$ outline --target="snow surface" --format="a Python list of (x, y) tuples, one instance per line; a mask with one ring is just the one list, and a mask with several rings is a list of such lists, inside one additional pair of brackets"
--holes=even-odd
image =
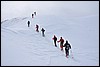
[[(99, 12), (95, 9), (99, 9), (88, 5), (92, 5), (94, 6), (94, 2), (91, 3), (85, 2), (84, 3), (86, 6), (79, 10), (79, 7), (85, 6), (82, 3), (78, 2), (76, 4), (73, 2), (71, 2), (71, 5), (69, 2), (66, 4), (70, 6), (66, 6), (64, 5), (67, 3), (63, 3), (61, 4), (58, 2), (57, 6), (54, 7), (58, 7), (55, 9), (48, 8), (46, 12), (44, 11), (47, 14), (42, 13), (42, 14), (38, 12), (37, 16), (36, 16), (33, 18), (30, 17), (32, 16), (25, 16), (30, 14), (27, 13), (31, 13), (31, 10), (27, 11), (26, 10), (27, 14), (22, 16), (22, 13), (18, 12), (15, 9), (15, 13), (12, 10), (11, 12), (6, 9), (4, 9), (8, 6), (4, 7), (4, 6), (6, 3), (2, 6), (1, 13), (3, 17), (3, 21), (1, 21), (1, 66), (99, 66)], [(70, 51), (70, 57), (68, 58), (65, 57), (65, 52), (66, 51), (62, 52), (59, 47), (55, 47), (52, 39), (54, 34), (58, 37), (58, 41), (59, 40), (61, 36), (65, 39), (63, 40), (68, 40), (72, 47), (72, 48)], [(41, 31), (40, 31), (42, 27), (46, 30), (45, 35), (45, 37), (42, 37)], [(35, 31), (35, 25), (37, 24), (40, 26), (39, 29), (39, 33)], [(67, 7), (67, 10), (63, 11), (63, 13), (61, 14), (59, 14), (60, 11), (59, 7), (63, 9), (60, 10), (66, 9), (66, 7)], [(29, 21), (31, 22), (31, 26), (29, 27), (27, 27), (27, 21)], [(52, 6), (49, 5), (49, 7), (52, 7), (55, 5), (55, 1)], [(7, 14), (3, 13), (3, 12), (7, 11), (9, 13)], [(50, 3), (49, 2), (45, 4), (43, 5), (45, 6)], [(50, 13), (53, 9), (54, 9), (54, 13)], [(72, 5), (73, 3), (75, 7), (73, 9), (73, 5)], [(59, 43), (56, 44), (59, 46)], [(17, 15), (17, 12), (18, 13), (20, 14)], [(32, 6), (31, 4), (29, 7)], [(21, 8), (24, 7), (23, 5)], [(12, 15), (8, 15), (8, 14), (11, 14)], [(15, 16), (15, 15), (17, 16), (19, 17), (16, 17)], [(95, 2), (96, 4), (98, 3), (96, 2)], [(60, 6), (58, 5), (59, 3), (60, 5)], [(43, 8), (39, 9), (42, 10), (42, 9)], [(78, 7), (75, 6), (80, 6)], [(57, 11), (57, 15), (56, 13)]]
[[(41, 20), (46, 17), (42, 17), (42, 18), (37, 16), (35, 18), (27, 17), (23, 18), (19, 17), (20, 18), (15, 18), (2, 22), (1, 27), (1, 65), (8, 66), (27, 66), (38, 66), (36, 65), (45, 66), (74, 66), (72, 65), (81, 66), (81, 65), (84, 66), (90, 65), (91, 66), (99, 65), (99, 52), (98, 37), (97, 37), (99, 32), (98, 31), (98, 26), (97, 28), (95, 27), (99, 25), (93, 24), (96, 20), (97, 16), (90, 17), (84, 18), (80, 18), (80, 20), (75, 19), (75, 21), (74, 22), (78, 21), (76, 22), (78, 23), (73, 23), (73, 21), (69, 20), (65, 21), (68, 23), (64, 23), (58, 22), (57, 24), (55, 23), (46, 23), (51, 19)], [(67, 58), (65, 57), (65, 53), (61, 51), (59, 47), (56, 48), (53, 43), (52, 38), (54, 34), (57, 35), (58, 39), (62, 36), (70, 42), (72, 46), (72, 53), (74, 58)], [(46, 30), (46, 34), (45, 32), (46, 37), (42, 37), (41, 32), (39, 32), (39, 33), (35, 31), (35, 25), (38, 24), (40, 25), (39, 31), (43, 26)], [(27, 27), (27, 21), (30, 20), (31, 22), (31, 27)], [(90, 25), (91, 18), (92, 20), (91, 24)], [(94, 34), (91, 34), (95, 32), (95, 36)], [(93, 26), (91, 25), (92, 23), (93, 25)], [(89, 20), (84, 20), (87, 19)], [(71, 56), (71, 51), (70, 54)], [(42, 22), (39, 22), (40, 21)]]

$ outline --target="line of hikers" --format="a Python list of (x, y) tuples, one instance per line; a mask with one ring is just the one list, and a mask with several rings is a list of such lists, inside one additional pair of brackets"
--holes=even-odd
[[(45, 29), (43, 28), (41, 29), (42, 33), (42, 36), (45, 37), (45, 33), (44, 35)], [(36, 24), (36, 31), (39, 32), (39, 25)], [(32, 13), (32, 18), (34, 18), (34, 14), (36, 17), (36, 13), (35, 11), (33, 15)], [(30, 27), (30, 21), (28, 21), (27, 25), (28, 23), (28, 27)]]
[[(41, 29), (42, 33), (42, 36), (45, 37), (45, 33), (44, 35), (45, 29), (43, 28)], [(39, 25), (36, 24), (36, 31), (39, 32)]]
[[(36, 17), (36, 12), (35, 12), (33, 13), (32, 14), (32, 18), (34, 18), (34, 14)], [(28, 21), (28, 27), (30, 27), (30, 21)]]
[[(34, 12), (34, 14), (32, 12), (32, 17), (33, 19), (35, 14), (36, 17), (36, 12)], [(30, 21), (28, 21), (28, 27), (30, 27)]]
[[(57, 41), (57, 38), (54, 34), (54, 37), (52, 38), (54, 41), (55, 47), (57, 47), (56, 41), (57, 42), (59, 43), (60, 41), (60, 45), (61, 51), (63, 51), (63, 47), (65, 47), (65, 52), (67, 58), (69, 55), (69, 49), (71, 49), (71, 45), (69, 44), (67, 40), (66, 39), (66, 43), (64, 45), (64, 40), (61, 36), (60, 39), (61, 40)], [(39, 27), (36, 23), (36, 31), (39, 32), (39, 29), (38, 31)], [(42, 30), (42, 35), (44, 38), (44, 31), (45, 31), (42, 27), (41, 32)]]
[[(69, 55), (69, 49), (71, 49), (71, 45), (69, 44), (67, 40), (66, 39), (66, 43), (64, 45), (64, 40), (61, 36), (60, 39), (61, 40), (57, 41), (57, 38), (54, 34), (54, 37), (52, 38), (54, 41), (55, 47), (57, 47), (56, 42), (58, 42), (59, 43), (60, 41), (60, 45), (61, 51), (63, 51), (63, 47), (65, 47), (65, 52), (67, 58)], [(45, 36), (44, 32), (45, 32), (44, 28), (41, 29), (42, 33), (43, 38)], [(39, 32), (39, 25), (36, 24), (36, 31)], [(34, 18), (34, 14), (36, 17), (36, 13), (35, 11), (33, 15), (32, 13), (32, 18)], [(28, 28), (30, 25), (30, 21), (28, 21)]]
[[(43, 28), (41, 29), (42, 33), (42, 36), (45, 37), (45, 33), (44, 35), (45, 29)], [(36, 31), (39, 32), (39, 25), (36, 24)], [(28, 21), (28, 27), (30, 27), (30, 21)]]
[(66, 39), (66, 43), (64, 45), (64, 40), (61, 36), (60, 39), (61, 40), (57, 41), (57, 38), (54, 34), (54, 37), (52, 38), (54, 41), (55, 47), (57, 47), (56, 41), (57, 42), (59, 43), (60, 41), (60, 45), (61, 51), (63, 51), (63, 47), (65, 47), (65, 52), (67, 58), (69, 55), (69, 49), (71, 49), (71, 45), (69, 44), (67, 40)]
[(35, 14), (36, 17), (36, 13), (35, 11), (33, 15), (32, 13), (32, 17), (33, 19)]

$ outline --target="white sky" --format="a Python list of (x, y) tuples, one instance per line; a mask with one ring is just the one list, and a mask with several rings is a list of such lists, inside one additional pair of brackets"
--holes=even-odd
[(58, 15), (65, 17), (76, 17), (85, 16), (92, 15), (96, 15), (98, 14), (99, 16), (99, 1), (1, 1), (1, 21), (8, 19), (14, 18), (17, 17), (22, 17), (31, 16), (31, 14), (35, 11), (36, 11), (38, 15), (53, 15), (60, 16)]

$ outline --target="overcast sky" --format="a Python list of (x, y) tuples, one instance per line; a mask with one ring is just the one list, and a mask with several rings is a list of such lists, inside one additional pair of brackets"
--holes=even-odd
[(17, 17), (22, 17), (31, 16), (31, 14), (35, 11), (36, 11), (38, 15), (43, 15), (41, 16), (49, 15), (53, 15), (60, 16), (58, 15), (65, 17), (77, 17), (84, 16), (95, 15), (99, 15), (99, 1), (1, 1), (1, 21), (8, 19), (14, 18)]

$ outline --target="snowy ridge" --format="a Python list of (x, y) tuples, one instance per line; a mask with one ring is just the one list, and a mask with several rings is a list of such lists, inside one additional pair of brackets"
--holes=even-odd
[[(51, 65), (51, 60), (52, 62), (51, 58), (55, 57), (59, 57), (64, 55), (59, 51), (58, 53), (58, 51), (53, 45), (52, 47), (52, 43), (50, 43), (46, 38), (48, 37), (43, 38), (40, 34), (41, 33), (34, 32), (36, 31), (31, 28), (26, 27), (28, 26), (24, 26), (24, 29), (21, 25), (22, 22), (23, 24), (26, 19), (23, 20), (22, 18), (20, 21), (18, 19), (17, 22), (18, 24), (13, 24), (15, 20), (14, 19), (10, 21), (12, 21), (12, 24), (11, 26), (5, 26), (5, 24), (3, 28), (2, 26), (2, 30), (3, 32), (1, 33), (6, 33), (6, 35), (4, 35), (2, 34), (3, 37), (7, 37), (3, 39), (8, 40), (9, 38), (9, 41), (12, 40), (10, 41), (12, 42), (7, 42), (9, 43), (9, 48), (7, 48), (6, 50), (8, 50), (7, 52), (8, 54), (7, 56), (12, 58), (8, 58), (4, 56), (6, 61), (4, 61), (6, 63), (3, 65)], [(7, 61), (10, 61), (9, 64)], [(4, 48), (3, 46), (2, 50)], [(10, 47), (11, 49), (10, 48), (10, 52), (9, 49)], [(2, 44), (4, 43), (3, 41)], [(17, 25), (19, 24), (19, 26)], [(17, 53), (17, 57), (16, 55)], [(4, 59), (3, 57), (2, 59)], [(31, 64), (30, 62), (31, 60)], [(14, 61), (16, 62), (13, 62)]]

